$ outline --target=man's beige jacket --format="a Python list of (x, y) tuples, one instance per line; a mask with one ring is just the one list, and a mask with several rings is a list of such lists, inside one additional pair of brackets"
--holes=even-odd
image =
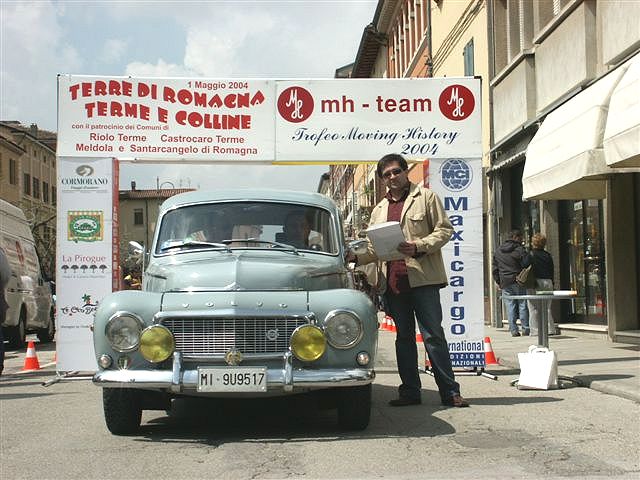
[[(400, 221), (401, 228), (407, 241), (413, 241), (417, 244), (418, 258), (405, 257), (411, 288), (428, 285), (446, 285), (448, 281), (441, 252), (441, 248), (449, 241), (454, 231), (439, 197), (429, 189), (410, 183), (409, 193), (404, 203)], [(378, 262), (379, 269), (377, 273), (380, 277), (375, 279), (375, 284), (381, 293), (386, 289), (386, 262), (378, 260), (370, 243), (368, 252), (357, 256), (359, 266), (372, 262)], [(389, 203), (385, 197), (372, 211), (370, 225), (386, 222)]]

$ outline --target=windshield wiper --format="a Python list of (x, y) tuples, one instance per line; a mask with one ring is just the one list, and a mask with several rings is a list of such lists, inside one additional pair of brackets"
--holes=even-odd
[(212, 247), (216, 248), (223, 249), (229, 253), (231, 253), (231, 248), (224, 243), (211, 242), (194, 240), (187, 240), (183, 241), (170, 241), (164, 242), (162, 248), (161, 246), (161, 251), (165, 251), (176, 248), (193, 247)]
[(231, 243), (241, 242), (244, 243), (255, 243), (268, 245), (274, 248), (280, 248), (300, 256), (300, 254), (295, 246), (288, 244), (272, 241), (263, 240), (254, 238), (249, 238), (247, 239), (238, 239), (224, 240), (221, 242), (227, 245)]

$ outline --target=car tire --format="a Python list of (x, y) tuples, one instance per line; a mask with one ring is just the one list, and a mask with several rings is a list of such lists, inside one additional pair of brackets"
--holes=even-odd
[(17, 325), (8, 328), (7, 335), (10, 347), (16, 349), (20, 349), (25, 346), (26, 338), (26, 313), (23, 307), (21, 311), (20, 317)]
[(341, 388), (337, 390), (338, 397), (337, 401), (338, 419), (338, 423), (341, 428), (345, 430), (364, 430), (369, 425), (372, 399), (372, 384), (362, 386)]
[(48, 326), (44, 328), (38, 329), (36, 333), (38, 338), (41, 343), (49, 343), (53, 341), (55, 334), (55, 319), (53, 311), (51, 311)]
[(119, 388), (103, 388), (103, 405), (105, 421), (108, 429), (113, 435), (129, 435), (137, 433), (140, 427), (142, 410), (139, 393), (135, 389)]

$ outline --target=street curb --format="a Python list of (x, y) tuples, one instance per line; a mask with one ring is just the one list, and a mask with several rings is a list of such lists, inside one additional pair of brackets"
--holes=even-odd
[[(620, 397), (639, 403), (640, 403), (640, 392), (617, 387), (602, 381), (594, 381), (586, 382), (581, 379), (580, 383), (582, 387), (591, 389), (602, 393)], [(517, 361), (506, 360), (500, 357), (498, 361), (500, 365), (513, 369), (519, 370), (520, 367)], [(568, 377), (572, 377), (575, 375), (566, 375), (566, 372), (562, 373), (559, 370), (559, 374)]]

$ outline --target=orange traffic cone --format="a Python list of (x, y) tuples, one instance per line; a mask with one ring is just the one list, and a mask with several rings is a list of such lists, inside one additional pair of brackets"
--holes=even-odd
[(35, 349), (34, 341), (29, 341), (28, 343), (24, 366), (22, 371), (28, 371), (41, 369), (39, 363)]
[(490, 337), (486, 336), (484, 339), (485, 364), (486, 365), (499, 365), (495, 355), (492, 348)]
[(422, 333), (418, 330), (416, 333), (416, 343), (423, 343), (423, 338)]

